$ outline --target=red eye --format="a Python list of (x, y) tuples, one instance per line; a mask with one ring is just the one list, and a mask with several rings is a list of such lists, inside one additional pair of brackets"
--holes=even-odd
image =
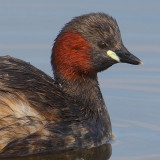
[(99, 43), (98, 41), (98, 44), (99, 48), (103, 49), (107, 47), (105, 42), (100, 41)]

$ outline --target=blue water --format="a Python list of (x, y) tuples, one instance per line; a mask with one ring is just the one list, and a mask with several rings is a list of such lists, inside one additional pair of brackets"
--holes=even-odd
[[(102, 0), (84, 0), (86, 1), (76, 0), (59, 1), (51, 0), (36, 0), (32, 1), (16, 0), (0, 0), (0, 56), (9, 55), (31, 62), (35, 66), (52, 76), (52, 73), (50, 63), (50, 55), (53, 42), (60, 30), (71, 18), (85, 13), (96, 12), (105, 12), (115, 17), (119, 25), (121, 32), (123, 41), (126, 47), (143, 61), (144, 65), (138, 66), (134, 66), (126, 64), (119, 64), (115, 65), (106, 71), (99, 74), (100, 85), (111, 117), (113, 132), (115, 136), (114, 140), (111, 142), (112, 150), (111, 160), (156, 160), (160, 159), (160, 73), (160, 8), (160, 1), (156, 0), (133, 0), (135, 1), (127, 0), (114, 0), (110, 1)], [(39, 156), (44, 160), (50, 160), (54, 157), (51, 155), (47, 157)], [(29, 160), (36, 158), (30, 157)], [(28, 160), (28, 158), (24, 158), (24, 160)]]

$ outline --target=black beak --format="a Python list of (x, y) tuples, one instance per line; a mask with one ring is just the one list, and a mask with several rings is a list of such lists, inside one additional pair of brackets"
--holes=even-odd
[(125, 63), (133, 64), (134, 65), (139, 65), (144, 63), (138, 58), (132, 54), (123, 46), (124, 47), (120, 50), (115, 51), (115, 52), (120, 59), (120, 62)]

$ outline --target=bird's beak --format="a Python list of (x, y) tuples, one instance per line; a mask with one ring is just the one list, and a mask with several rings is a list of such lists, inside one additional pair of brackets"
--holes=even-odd
[(109, 50), (107, 51), (107, 55), (111, 58), (118, 62), (127, 63), (135, 65), (139, 65), (144, 63), (138, 58), (132, 54), (124, 47), (120, 50), (113, 51)]

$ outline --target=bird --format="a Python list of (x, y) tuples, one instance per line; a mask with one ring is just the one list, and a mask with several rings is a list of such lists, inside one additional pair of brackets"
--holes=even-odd
[(115, 19), (111, 16), (105, 13), (97, 12), (99, 13), (89, 13), (75, 17), (62, 28), (55, 40), (52, 48), (51, 59), (51, 64), (54, 76), (54, 79), (29, 63), (19, 59), (9, 56), (1, 56), (0, 59), (0, 141), (0, 157), (23, 156), (41, 153), (85, 149), (100, 146), (108, 142), (112, 135), (112, 128), (109, 114), (99, 86), (98, 78), (97, 74), (107, 69), (113, 65), (121, 62), (136, 65), (142, 64), (141, 60), (129, 52), (123, 43), (118, 25)]

